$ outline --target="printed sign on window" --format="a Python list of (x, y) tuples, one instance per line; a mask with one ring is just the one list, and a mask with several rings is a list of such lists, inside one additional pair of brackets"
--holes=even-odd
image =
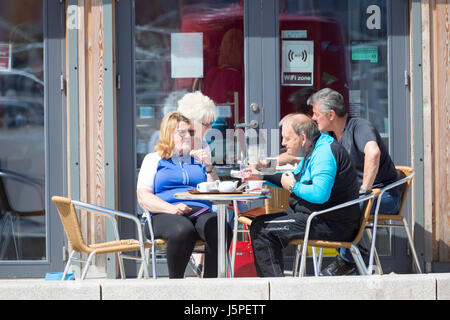
[(11, 45), (9, 44), (1, 44), (0, 42), (0, 71), (10, 71), (11, 69)]
[(311, 86), (313, 83), (314, 59), (314, 41), (302, 41), (282, 40), (282, 75), (281, 84), (285, 86)]
[(172, 78), (203, 78), (203, 33), (171, 33), (171, 74)]

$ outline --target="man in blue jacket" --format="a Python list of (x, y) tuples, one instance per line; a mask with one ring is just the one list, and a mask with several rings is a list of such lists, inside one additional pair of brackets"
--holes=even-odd
[[(282, 129), (282, 143), (289, 154), (303, 158), (295, 170), (273, 175), (263, 175), (263, 179), (279, 187), (285, 188), (291, 192), (289, 200), (290, 209), (283, 212), (256, 217), (252, 223), (250, 230), (257, 273), (260, 277), (278, 277), (283, 276), (283, 258), (282, 249), (287, 246), (290, 240), (304, 237), (306, 222), (312, 212), (325, 209), (358, 198), (359, 187), (356, 172), (345, 149), (331, 137), (325, 134), (321, 134), (315, 122), (301, 113), (288, 118)], [(351, 241), (355, 236), (360, 226), (361, 211), (357, 205), (316, 217), (313, 221), (310, 231), (310, 239), (317, 239), (341, 241)], [(252, 178), (262, 178), (254, 168)]]

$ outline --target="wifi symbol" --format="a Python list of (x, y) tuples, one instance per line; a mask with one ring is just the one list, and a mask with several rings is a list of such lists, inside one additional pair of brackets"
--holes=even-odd
[(294, 58), (294, 52), (291, 50), (289, 50), (288, 55), (288, 60), (291, 62)]
[(307, 57), (308, 55), (306, 50), (303, 50), (301, 54), (301, 58), (305, 63), (307, 59)]
[[(304, 50), (298, 55), (297, 55), (303, 62), (307, 62), (306, 61), (308, 57), (308, 54), (306, 50)], [(293, 61), (296, 56), (294, 52), (295, 51), (289, 50), (288, 55), (288, 59), (291, 63)]]

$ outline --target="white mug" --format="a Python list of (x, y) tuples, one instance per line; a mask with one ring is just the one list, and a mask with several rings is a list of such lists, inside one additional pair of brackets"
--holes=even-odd
[(217, 191), (217, 182), (215, 181), (213, 182), (202, 182), (197, 185), (197, 190), (200, 192), (206, 192)]

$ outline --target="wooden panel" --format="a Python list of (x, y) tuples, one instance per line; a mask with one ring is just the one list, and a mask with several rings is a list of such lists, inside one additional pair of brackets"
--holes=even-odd
[[(103, 69), (103, 37), (102, 14), (102, 0), (91, 0), (91, 11), (89, 25), (89, 50), (90, 54), (89, 65), (90, 69), (89, 72), (90, 84), (88, 117), (89, 147), (88, 162), (89, 166), (88, 173), (89, 185), (88, 192), (89, 202), (101, 206), (105, 206), (104, 147), (104, 120)], [(92, 242), (101, 242), (106, 240), (105, 222), (103, 217), (97, 216), (93, 216), (89, 224), (89, 237)], [(104, 255), (97, 258), (95, 264), (97, 267), (104, 268), (106, 263)]]
[[(432, 125), (433, 121), (432, 116), (432, 74), (433, 69), (431, 64), (432, 60), (431, 53), (432, 42), (431, 33), (432, 31), (429, 0), (422, 0), (421, 6), (422, 30), (422, 62), (423, 92), (423, 146), (424, 178), (425, 176), (423, 189), (424, 191), (424, 226), (425, 230), (424, 257), (426, 268), (430, 269), (433, 258), (433, 180), (428, 177), (433, 177), (433, 156), (432, 152), (433, 130)], [(414, 139), (412, 139), (413, 143), (414, 146)]]
[(449, 0), (435, 0), (434, 10), (433, 15), (434, 21), (433, 25), (435, 42), (433, 47), (434, 53), (433, 57), (435, 70), (434, 83), (435, 131), (435, 161), (437, 170), (435, 175), (436, 231), (436, 238), (438, 253), (438, 260), (442, 262), (449, 262), (449, 247), (450, 243), (449, 232), (450, 196), (450, 159), (449, 155), (450, 127), (450, 52), (449, 48), (450, 38), (450, 30), (449, 23), (450, 19), (449, 6)]

